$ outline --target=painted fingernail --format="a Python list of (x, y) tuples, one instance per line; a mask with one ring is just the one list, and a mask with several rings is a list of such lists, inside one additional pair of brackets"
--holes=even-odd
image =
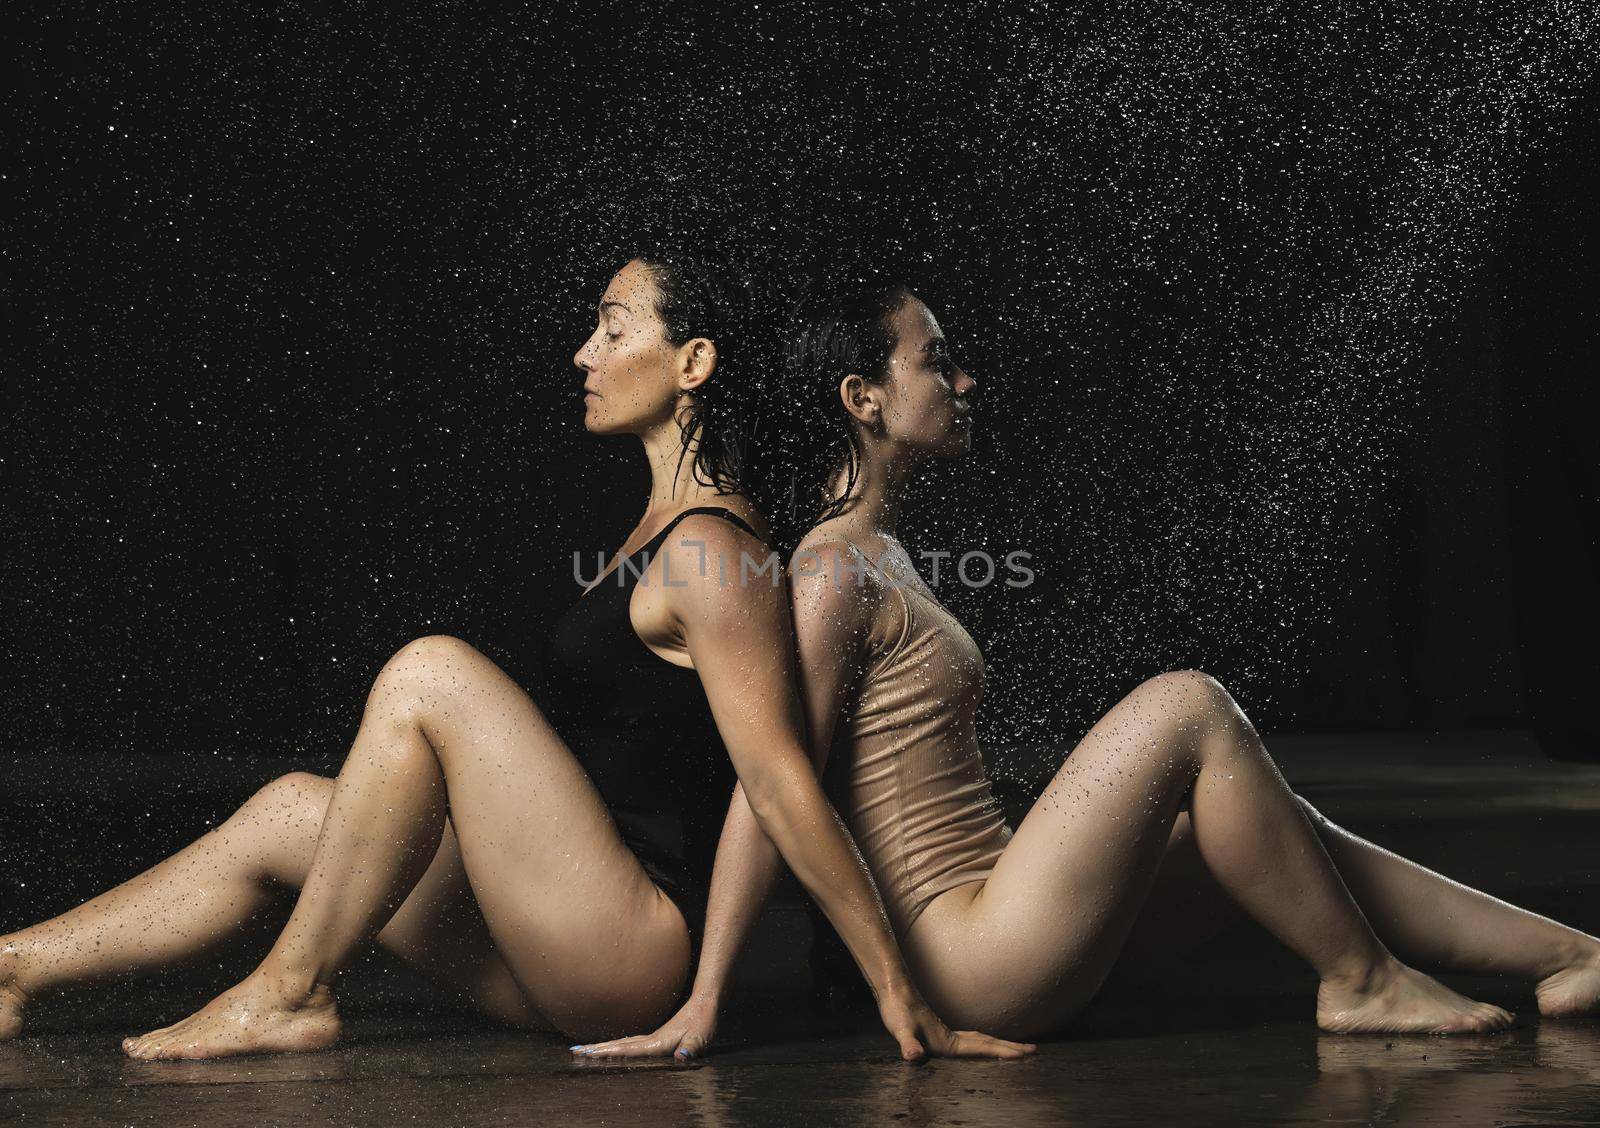
[(574, 1045), (569, 1047), (569, 1052), (579, 1052), (583, 1051), (587, 1048), (582, 1045)]

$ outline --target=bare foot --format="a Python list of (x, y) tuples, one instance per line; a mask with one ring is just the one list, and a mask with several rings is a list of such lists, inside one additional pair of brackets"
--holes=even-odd
[(1451, 990), (1430, 977), (1393, 960), (1360, 984), (1324, 979), (1318, 991), (1317, 1022), (1322, 1030), (1340, 1033), (1428, 1033), (1432, 1034), (1485, 1033), (1506, 1029), (1512, 1023), (1512, 1015), (1497, 1006), (1473, 1001)]
[(7, 945), (0, 945), (0, 1041), (16, 1038), (22, 1029), (27, 996), (19, 983), (22, 971), (22, 960), (20, 954), (13, 948)]
[(332, 1045), (340, 1036), (341, 1024), (330, 988), (318, 984), (307, 994), (291, 995), (274, 984), (259, 971), (222, 994), (193, 1015), (177, 1024), (122, 1041), (127, 1055), (144, 1060), (167, 1059), (196, 1059), (248, 1054), (314, 1051)]
[(1549, 1017), (1566, 1017), (1590, 1014), (1600, 1010), (1600, 946), (1596, 946), (1575, 959), (1573, 963), (1540, 981), (1536, 987), (1536, 997), (1540, 1014)]

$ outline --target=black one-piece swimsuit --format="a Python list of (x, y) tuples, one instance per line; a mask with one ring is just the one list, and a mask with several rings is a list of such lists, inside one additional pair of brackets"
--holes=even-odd
[(665, 539), (681, 520), (693, 514), (713, 514), (757, 535), (743, 519), (721, 507), (698, 507), (684, 511), (583, 595), (557, 621), (542, 652), (536, 698), (561, 737), (593, 781), (625, 840), (651, 878), (681, 909), (698, 946), (716, 846), (736, 780), (697, 671), (671, 663), (650, 650), (634, 631), (629, 614), (631, 593)]

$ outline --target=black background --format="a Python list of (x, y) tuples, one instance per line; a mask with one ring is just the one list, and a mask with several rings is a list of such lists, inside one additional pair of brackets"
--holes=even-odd
[[(1553, 7), (1377, 4), (1211, 7), (1157, 3), (1080, 12), (1058, 5), (763, 5), (712, 18), (679, 6), (342, 7), (338, 24), (311, 6), (184, 14), (153, 8), (38, 15), (21, 39), (6, 147), (8, 328), (1, 587), (7, 730), (18, 755), (296, 755), (312, 770), (337, 769), (376, 671), (409, 638), (440, 631), (466, 638), (525, 681), (534, 639), (575, 593), (571, 553), (615, 549), (642, 508), (646, 472), (634, 442), (586, 435), (570, 357), (590, 329), (593, 305), (633, 232), (661, 224), (770, 251), (787, 264), (884, 245), (908, 266), (981, 385), (975, 453), (923, 480), (901, 537), (916, 549), (1034, 553), (1033, 587), (941, 588), (990, 661), (982, 730), (1001, 778), (1030, 784), (1138, 679), (1196, 665), (1225, 682), (1262, 730), (1587, 724), (1596, 635), (1595, 242), (1597, 119), (1593, 17)], [(1000, 752), (1009, 743), (1053, 743), (1056, 752)]]

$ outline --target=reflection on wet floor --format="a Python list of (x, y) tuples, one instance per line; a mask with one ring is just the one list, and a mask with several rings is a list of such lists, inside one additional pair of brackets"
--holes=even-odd
[(727, 1051), (694, 1066), (572, 1064), (560, 1045), (499, 1032), (478, 1032), (439, 1039), (374, 1040), (296, 1059), (239, 1059), (211, 1064), (122, 1062), (111, 1038), (51, 1037), (0, 1047), (0, 1106), (8, 1123), (216, 1124), (221, 1123), (459, 1124), (578, 1123), (707, 1125), (884, 1124), (1048, 1125), (1163, 1124), (1579, 1124), (1600, 1122), (1600, 1026), (1529, 1022), (1504, 1035), (1467, 1039), (1319, 1036), (1306, 1022), (1290, 1017), (1233, 1029), (1057, 1042), (1021, 1063), (941, 1061), (905, 1067), (876, 1034), (861, 1033), (795, 1046), (781, 1042)]
[[(1447, 976), (1449, 984), (1518, 1012), (1517, 1024), (1505, 1034), (1466, 1038), (1319, 1035), (1311, 1020), (1315, 980), (1271, 939), (1250, 929), (1209, 942), (1182, 962), (1111, 989), (1067, 1034), (1022, 1063), (943, 1061), (906, 1067), (868, 1014), (826, 1013), (809, 1001), (804, 956), (805, 916), (791, 903), (769, 912), (743, 970), (741, 998), (715, 1054), (691, 1066), (574, 1062), (557, 1040), (495, 1029), (444, 1003), (380, 958), (355, 968), (345, 988), (350, 1037), (323, 1054), (146, 1064), (122, 1057), (119, 1037), (184, 1015), (247, 967), (266, 938), (207, 967), (153, 982), (84, 989), (44, 1002), (32, 1013), (34, 1035), (0, 1047), (0, 1124), (497, 1124), (803, 1125), (1486, 1124), (1549, 1125), (1600, 1124), (1600, 1021), (1541, 1021), (1523, 984)], [(1518, 746), (1321, 737), (1268, 739), (1292, 784), (1345, 825), (1437, 869), (1591, 932), (1600, 927), (1600, 769), (1538, 761)], [(6, 857), (39, 857), (37, 842), (0, 839)], [(11, 903), (0, 928), (33, 907)], [(38, 779), (9, 799), (49, 788)], [(17, 826), (15, 810), (2, 810), (0, 826)]]

